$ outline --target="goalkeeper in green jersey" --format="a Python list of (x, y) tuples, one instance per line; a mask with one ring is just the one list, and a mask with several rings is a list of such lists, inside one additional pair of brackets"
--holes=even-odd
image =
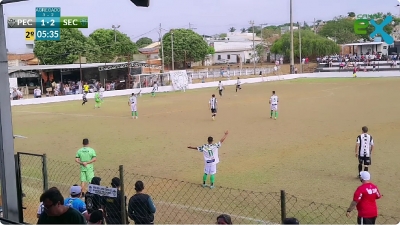
[(98, 93), (96, 90), (95, 97), (95, 108), (100, 108), (102, 101), (100, 97), (99, 91)]

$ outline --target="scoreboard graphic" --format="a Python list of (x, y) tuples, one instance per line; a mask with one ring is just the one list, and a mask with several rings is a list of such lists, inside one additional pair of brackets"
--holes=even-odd
[(60, 41), (60, 28), (88, 28), (88, 16), (61, 16), (61, 7), (37, 7), (35, 17), (8, 17), (7, 22), (8, 28), (25, 28), (25, 39), (29, 41), (39, 40), (40, 41)]

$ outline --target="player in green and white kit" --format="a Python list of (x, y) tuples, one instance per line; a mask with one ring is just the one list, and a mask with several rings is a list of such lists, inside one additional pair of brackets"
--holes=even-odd
[(95, 97), (95, 107), (93, 108), (100, 108), (102, 101), (100, 97), (99, 91), (98, 93), (96, 90)]
[(80, 176), (82, 191), (82, 193), (85, 193), (85, 183), (90, 183), (94, 176), (94, 168), (93, 163), (96, 162), (97, 158), (96, 159), (97, 156), (95, 151), (93, 148), (89, 147), (89, 140), (85, 138), (84, 140), (83, 138), (83, 147), (81, 148), (77, 151), (75, 160), (79, 165), (80, 163)]

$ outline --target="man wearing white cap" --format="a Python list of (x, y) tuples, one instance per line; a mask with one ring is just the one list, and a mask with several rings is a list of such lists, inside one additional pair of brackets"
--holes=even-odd
[(66, 206), (72, 207), (73, 208), (80, 212), (85, 218), (87, 220), (89, 220), (90, 216), (87, 211), (86, 205), (84, 201), (81, 199), (80, 199), (82, 192), (82, 188), (76, 184), (70, 188), (70, 193), (71, 197), (65, 199), (64, 204)]
[(378, 215), (378, 211), (377, 207), (376, 200), (381, 198), (380, 192), (377, 186), (370, 182), (371, 176), (368, 171), (361, 171), (360, 174), (360, 181), (363, 183), (356, 190), (354, 194), (353, 200), (350, 205), (346, 213), (347, 217), (350, 217), (351, 213), (356, 206), (358, 213), (357, 224), (375, 224)]

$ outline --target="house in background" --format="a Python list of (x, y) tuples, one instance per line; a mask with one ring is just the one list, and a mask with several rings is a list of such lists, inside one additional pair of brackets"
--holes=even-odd
[[(212, 57), (212, 63), (215, 64), (227, 64), (225, 63), (233, 64), (248, 63), (253, 62), (254, 59), (257, 60), (257, 58), (254, 54), (253, 47), (253, 33), (245, 33), (229, 32), (224, 40), (215, 40), (209, 45), (215, 48), (215, 53)], [(261, 43), (261, 38), (254, 36), (254, 43), (256, 46)]]
[(39, 65), (39, 61), (37, 57), (32, 53), (24, 54), (16, 54), (8, 53), (7, 57), (8, 59), (8, 65), (9, 67), (20, 66), (35, 65)]
[[(162, 60), (159, 54), (161, 47), (161, 42), (155, 42), (151, 44), (140, 49), (139, 48), (139, 52), (147, 58), (146, 63), (150, 65), (157, 66), (162, 66)], [(161, 71), (162, 70), (155, 68), (151, 68), (145, 67), (143, 68), (142, 69), (142, 73), (149, 73), (147, 74), (154, 73), (160, 73)]]

